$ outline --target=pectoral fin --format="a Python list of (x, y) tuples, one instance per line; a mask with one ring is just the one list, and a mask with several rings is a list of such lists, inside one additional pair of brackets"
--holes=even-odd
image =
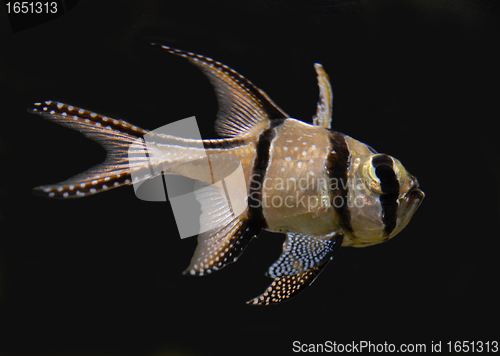
[(283, 252), (280, 257), (268, 270), (268, 277), (277, 278), (284, 276), (293, 276), (307, 271), (312, 268), (322, 265), (327, 260), (331, 257), (332, 252), (338, 247), (338, 234), (334, 233), (326, 236), (310, 236), (288, 232), (287, 237), (283, 245)]
[(284, 243), (283, 252), (279, 259), (270, 267), (268, 275), (275, 279), (268, 288), (259, 296), (247, 302), (247, 304), (262, 305), (276, 304), (288, 299), (296, 295), (302, 291), (314, 281), (331, 259), (336, 250), (341, 246), (343, 239), (343, 235), (335, 234), (325, 236), (315, 237), (297, 234), (287, 234), (287, 239)]

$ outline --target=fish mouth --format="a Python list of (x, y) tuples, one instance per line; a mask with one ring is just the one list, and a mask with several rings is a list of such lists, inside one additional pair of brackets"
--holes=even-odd
[(418, 188), (418, 184), (414, 186), (402, 197), (407, 201), (407, 202), (410, 206), (414, 206), (414, 209), (417, 209), (425, 197), (425, 193), (421, 190)]

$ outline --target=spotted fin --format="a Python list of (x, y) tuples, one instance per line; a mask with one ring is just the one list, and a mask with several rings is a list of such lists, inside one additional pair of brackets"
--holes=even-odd
[(338, 246), (335, 232), (331, 235), (318, 237), (304, 235), (293, 233), (287, 233), (287, 238), (283, 245), (283, 252), (279, 259), (268, 269), (268, 277), (277, 278), (284, 276), (291, 276), (302, 273), (314, 267), (321, 265), (332, 256), (331, 254)]
[[(35, 193), (44, 196), (55, 198), (73, 198), (82, 197), (125, 185), (131, 184), (131, 169), (137, 172), (143, 170), (145, 179), (150, 172), (144, 142), (139, 138), (149, 132), (123, 121), (114, 119), (76, 107), (55, 101), (46, 101), (39, 103), (35, 103), (29, 111), (40, 115), (49, 120), (81, 132), (86, 136), (102, 145), (107, 150), (107, 156), (105, 161), (89, 170), (57, 184), (41, 186), (33, 189)], [(129, 161), (129, 154), (136, 156), (136, 161)]]
[(288, 276), (284, 276), (275, 279), (272, 283), (266, 290), (266, 291), (259, 296), (247, 301), (247, 304), (258, 305), (270, 305), (279, 303), (289, 299), (304, 290), (307, 286), (311, 285), (326, 265), (327, 263), (319, 267), (316, 267), (296, 275)]
[(158, 46), (173, 54), (186, 58), (192, 63), (201, 69), (208, 78), (216, 90), (219, 106), (218, 118), (216, 122), (216, 130), (219, 135), (225, 137), (245, 136), (248, 132), (257, 127), (257, 131), (268, 126), (268, 120), (288, 118), (289, 116), (272, 101), (266, 93), (255, 86), (247, 79), (232, 69), (225, 65), (210, 58), (193, 53), (183, 51), (166, 46), (152, 43), (152, 45)]
[(333, 233), (328, 240), (328, 236), (318, 237), (313, 237), (296, 234), (287, 234), (287, 239), (284, 244), (283, 253), (280, 257), (271, 267), (268, 274), (275, 279), (268, 288), (259, 296), (248, 301), (247, 304), (260, 305), (265, 305), (276, 304), (289, 299), (304, 290), (307, 286), (311, 285), (328, 263), (337, 249), (341, 246), (343, 239), (343, 235)]
[(331, 127), (333, 94), (329, 79), (321, 64), (315, 62), (314, 66), (318, 77), (318, 84), (320, 91), (320, 99), (317, 104), (317, 110), (316, 114), (313, 118), (313, 124), (316, 126), (321, 126), (330, 129)]
[[(183, 274), (198, 275), (205, 275), (222, 268), (228, 264), (236, 261), (247, 246), (249, 242), (261, 232), (262, 228), (259, 224), (254, 222), (243, 216), (235, 217), (231, 213), (227, 219), (228, 223), (212, 230), (198, 235), (198, 245), (190, 264)], [(214, 205), (214, 211), (222, 208)]]

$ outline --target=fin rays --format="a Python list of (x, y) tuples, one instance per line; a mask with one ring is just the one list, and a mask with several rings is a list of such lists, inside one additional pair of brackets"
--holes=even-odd
[(320, 99), (317, 104), (317, 110), (316, 114), (313, 118), (313, 124), (316, 126), (321, 126), (331, 130), (332, 110), (333, 94), (329, 79), (321, 64), (315, 63), (314, 67), (316, 71), (318, 80), (318, 84), (320, 92)]
[(228, 264), (236, 261), (251, 240), (261, 232), (262, 228), (247, 218), (241, 216), (232, 219), (228, 224), (199, 235), (197, 248), (189, 266), (184, 273), (198, 276), (210, 273), (224, 267)]
[[(141, 171), (141, 175), (146, 179), (152, 176), (145, 153), (146, 147), (143, 140), (137, 139), (148, 132), (124, 121), (114, 119), (76, 107), (55, 101), (46, 101), (42, 103), (35, 103), (30, 112), (38, 114), (49, 120), (78, 131), (102, 145), (107, 150), (107, 156), (104, 162), (59, 184), (46, 185), (34, 188), (35, 194), (55, 198), (77, 198), (97, 193), (132, 183), (131, 168), (135, 172)], [(129, 161), (129, 153), (134, 153), (136, 159)]]
[(275, 279), (269, 287), (259, 296), (247, 301), (247, 304), (258, 305), (267, 305), (276, 304), (287, 300), (301, 292), (308, 286), (311, 285), (327, 264), (327, 262), (321, 266), (313, 268), (299, 274), (288, 276), (283, 276)]
[(308, 286), (312, 284), (331, 259), (336, 251), (342, 244), (343, 236), (335, 233), (327, 236), (315, 237), (289, 233), (284, 244), (283, 252), (278, 261), (273, 264), (269, 271), (269, 275), (275, 279), (268, 288), (260, 295), (247, 302), (247, 304), (262, 305), (276, 304), (289, 299), (302, 291)]
[(337, 243), (333, 236), (328, 238), (308, 236), (292, 233), (288, 233), (283, 248), (283, 252), (279, 259), (269, 268), (268, 275), (273, 278), (278, 278), (284, 276), (291, 276), (302, 273), (314, 267), (321, 265), (330, 255)]
[(275, 104), (264, 91), (260, 90), (247, 79), (232, 69), (225, 65), (210, 58), (189, 52), (183, 51), (166, 46), (152, 43), (153, 45), (158, 46), (173, 54), (186, 58), (192, 63), (201, 69), (208, 78), (214, 87), (218, 98), (219, 106), (218, 118), (216, 122), (216, 130), (219, 135), (226, 137), (244, 136), (253, 128), (260, 126), (266, 127), (269, 120), (286, 118), (289, 116)]

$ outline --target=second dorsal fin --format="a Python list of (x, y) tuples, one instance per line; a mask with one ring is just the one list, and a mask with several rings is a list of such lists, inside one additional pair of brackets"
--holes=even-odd
[(269, 120), (288, 118), (288, 115), (273, 102), (265, 92), (255, 86), (247, 79), (226, 65), (207, 57), (190, 52), (186, 52), (163, 45), (158, 45), (153, 43), (153, 45), (158, 46), (173, 54), (186, 58), (192, 63), (201, 69), (208, 78), (214, 87), (216, 92), (219, 106), (218, 117), (216, 123), (216, 130), (219, 135), (225, 137), (245, 136), (248, 132), (257, 127), (257, 132), (261, 131), (259, 126), (267, 127)]

